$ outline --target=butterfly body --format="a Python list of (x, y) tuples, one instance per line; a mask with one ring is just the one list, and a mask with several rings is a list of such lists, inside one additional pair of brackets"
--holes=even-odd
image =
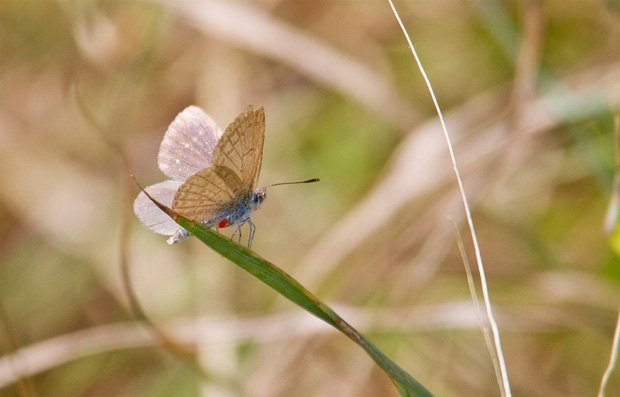
[[(212, 219), (203, 220), (198, 222), (208, 227), (216, 227), (219, 229), (237, 225), (237, 230), (235, 234), (239, 232), (239, 237), (241, 237), (240, 228), (247, 223), (250, 227), (250, 236), (253, 238), (255, 227), (250, 218), (254, 212), (258, 210), (266, 198), (266, 190), (263, 188), (258, 188), (250, 195), (243, 195), (238, 202), (232, 202), (228, 208), (223, 208), (219, 216)], [(192, 236), (192, 234), (181, 228), (174, 233), (168, 240), (169, 244), (178, 243)]]
[(266, 197), (264, 189), (255, 189), (257, 190), (248, 196), (244, 196), (239, 202), (233, 204), (230, 208), (227, 215), (222, 219), (218, 225), (221, 228), (228, 227), (234, 225), (242, 225), (250, 220), (251, 215), (258, 210), (260, 206)]

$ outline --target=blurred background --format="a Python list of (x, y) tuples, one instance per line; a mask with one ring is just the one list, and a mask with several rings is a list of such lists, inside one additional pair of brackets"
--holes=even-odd
[[(446, 396), (499, 396), (497, 381), (471, 297), (451, 221), (460, 229), (471, 263), (475, 262), (449, 155), (430, 97), (387, 1), (264, 0), (258, 1), (1, 1), (0, 11), (0, 396), (398, 396), (388, 377), (354, 344), (195, 240), (172, 246), (142, 226), (130, 208), (138, 190), (128, 176), (131, 172), (145, 186), (167, 179), (157, 167), (157, 150), (170, 121), (189, 104), (201, 106), (223, 129), (250, 104), (264, 106), (268, 120), (260, 185), (319, 177), (319, 184), (272, 188), (262, 209), (252, 217), (257, 229), (253, 249), (297, 278), (435, 394)], [(612, 195), (615, 169), (614, 118), (620, 103), (620, 4), (614, 0), (496, 1), (398, 1), (397, 5), (444, 110), (475, 221), (514, 394), (525, 396), (594, 396), (608, 362), (620, 298), (619, 240), (604, 232), (605, 213)], [(164, 346), (148, 326), (134, 318), (122, 280), (122, 268), (130, 275), (131, 289), (153, 323), (187, 350), (183, 353)], [(620, 372), (614, 370), (607, 395), (620, 395)]]

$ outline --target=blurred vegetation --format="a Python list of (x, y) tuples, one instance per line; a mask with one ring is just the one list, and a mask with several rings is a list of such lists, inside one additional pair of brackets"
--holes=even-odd
[[(390, 381), (360, 349), (194, 240), (168, 247), (164, 237), (148, 232), (129, 211), (136, 192), (128, 176), (132, 172), (144, 186), (166, 179), (157, 166), (157, 150), (168, 124), (190, 103), (202, 107), (223, 128), (249, 104), (266, 106), (267, 126), (261, 184), (320, 177), (320, 184), (274, 188), (253, 221), (258, 226), (253, 248), (262, 256), (285, 269), (437, 395), (498, 395), (498, 386), (470, 299), (464, 270), (447, 217), (461, 225), (464, 241), (470, 246), (449, 158), (430, 98), (387, 2), (287, 0), (235, 1), (2, 1), (0, 8), (0, 395), (82, 396), (357, 396), (398, 395)], [(619, 242), (602, 231), (616, 173), (614, 121), (620, 102), (620, 16), (617, 2), (596, 0), (542, 1), (446, 1), (396, 2), (448, 119), (473, 211), (514, 394), (533, 396), (594, 396), (608, 361), (620, 297)], [(200, 369), (166, 348), (132, 315), (121, 279), (121, 259), (129, 265), (133, 290), (151, 320), (191, 351)], [(611, 375), (606, 395), (620, 394), (620, 370)], [(95, 119), (91, 121), (78, 104), (78, 97)], [(121, 233), (123, 222), (130, 222), (129, 236)]]

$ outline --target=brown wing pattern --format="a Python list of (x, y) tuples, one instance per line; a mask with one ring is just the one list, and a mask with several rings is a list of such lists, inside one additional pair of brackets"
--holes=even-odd
[(190, 219), (203, 222), (208, 221), (218, 222), (227, 215), (227, 211), (245, 191), (242, 181), (239, 178), (231, 169), (221, 166), (215, 166), (213, 167), (204, 169), (187, 179), (185, 183), (181, 185), (175, 194), (172, 209), (179, 214)]
[(223, 166), (228, 168), (235, 172), (241, 179), (243, 185), (247, 191), (252, 191), (255, 189), (259, 176), (261, 164), (265, 130), (265, 118), (263, 106), (255, 110), (249, 105), (245, 112), (240, 115), (229, 125), (219, 141), (213, 153), (213, 164), (217, 166)]
[(258, 130), (254, 134), (252, 145), (254, 149), (254, 156), (250, 171), (249, 170), (248, 180), (251, 180), (251, 190), (255, 189), (257, 185), (262, 164), (263, 150), (265, 134), (266, 124), (264, 110), (262, 106), (256, 111), (257, 122), (259, 126)]

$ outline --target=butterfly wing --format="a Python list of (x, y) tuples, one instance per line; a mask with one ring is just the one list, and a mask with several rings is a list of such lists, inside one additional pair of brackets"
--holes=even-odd
[(230, 168), (223, 166), (214, 166), (202, 170), (189, 178), (178, 189), (174, 197), (172, 208), (175, 212), (185, 217), (202, 223), (210, 227), (216, 224), (228, 215), (238, 202), (244, 198), (247, 194), (242, 181)]
[(263, 106), (255, 110), (249, 105), (245, 112), (240, 115), (229, 125), (216, 146), (213, 153), (213, 164), (217, 166), (223, 166), (228, 168), (238, 175), (246, 191), (253, 191), (257, 183), (261, 167), (265, 128), (265, 116)]
[[(162, 211), (141, 191), (134, 201), (133, 207), (135, 214), (144, 225), (153, 232), (169, 236), (174, 234), (178, 230), (183, 228)], [(150, 186), (145, 189), (150, 195), (168, 207), (172, 205), (175, 194), (183, 182), (181, 181), (172, 181), (170, 180)]]
[(158, 158), (159, 168), (168, 176), (176, 180), (183, 181), (199, 171), (212, 165), (212, 158), (213, 152), (222, 134), (221, 130), (211, 118), (199, 108), (195, 106), (189, 106), (178, 115), (170, 125), (161, 143)]

